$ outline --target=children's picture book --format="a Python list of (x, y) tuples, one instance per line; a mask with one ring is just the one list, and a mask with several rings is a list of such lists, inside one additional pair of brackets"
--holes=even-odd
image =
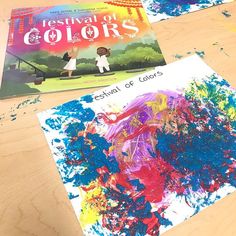
[(151, 27), (145, 12), (140, 1), (136, 1), (117, 5), (116, 1), (107, 1), (105, 2), (68, 5), (63, 5), (47, 7), (40, 7), (17, 9), (12, 11), (3, 77), (0, 92), (0, 98), (21, 95), (97, 87), (109, 85), (123, 80), (152, 69), (156, 66), (164, 65), (165, 61), (156, 39), (156, 36)]
[(220, 4), (232, 2), (234, 0), (142, 0), (144, 7), (145, 8), (150, 22), (152, 23), (171, 18), (183, 15), (192, 12), (215, 6)]
[(194, 55), (185, 59), (163, 66), (90, 94), (58, 106), (38, 114), (39, 119), (52, 152), (58, 170), (85, 235), (89, 236), (94, 235), (151, 235), (155, 236), (160, 234), (189, 218), (236, 190), (236, 92), (226, 81), (203, 62), (198, 56)]

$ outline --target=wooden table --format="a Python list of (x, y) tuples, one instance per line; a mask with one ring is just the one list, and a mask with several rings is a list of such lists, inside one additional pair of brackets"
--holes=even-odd
[[(65, 236), (75, 236), (82, 235), (80, 227), (61, 181), (43, 133), (36, 117), (36, 113), (95, 90), (90, 90), (65, 92), (54, 94), (41, 95), (37, 100), (37, 96), (16, 98), (0, 101), (0, 236), (52, 236), (56, 235)], [(166, 60), (168, 63), (186, 56), (191, 52), (198, 51), (205, 55), (203, 59), (216, 71), (236, 87), (236, 2), (230, 4), (218, 6), (205, 10), (157, 23), (153, 25)], [(195, 216), (164, 234), (166, 236), (236, 236), (235, 222), (236, 216), (236, 192)], [(45, 0), (38, 1), (26, 0), (22, 1), (14, 0), (10, 2), (1, 0), (0, 17), (0, 43), (0, 64), (2, 69), (8, 28), (7, 21), (9, 17), (11, 8), (27, 6), (43, 6), (49, 3)], [(51, 0), (50, 4), (67, 3), (74, 3), (79, 1)], [(221, 13), (227, 9), (232, 16), (227, 18)], [(31, 105), (30, 101), (35, 101)]]

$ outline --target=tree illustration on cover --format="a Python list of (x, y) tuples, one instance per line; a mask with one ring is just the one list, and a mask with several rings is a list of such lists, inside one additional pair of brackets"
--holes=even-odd
[(232, 1), (230, 0), (142, 0), (145, 7), (150, 18), (150, 21), (153, 22), (165, 19), (172, 17), (179, 16), (187, 13), (206, 8), (212, 6)]

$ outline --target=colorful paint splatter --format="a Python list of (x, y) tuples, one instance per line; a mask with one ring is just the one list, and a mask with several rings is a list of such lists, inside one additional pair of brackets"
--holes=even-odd
[[(197, 213), (235, 190), (236, 181), (236, 93), (228, 83), (217, 75), (199, 59), (194, 56), (191, 60), (187, 59), (165, 66), (162, 77), (144, 82), (143, 78), (149, 78), (152, 72), (146, 73), (146, 77), (137, 77), (132, 80), (136, 85), (130, 93), (123, 92), (119, 97), (110, 97), (102, 101), (97, 101), (99, 94), (106, 94), (108, 89), (81, 98), (67, 103), (40, 114), (39, 118), (53, 153), (58, 168), (85, 235), (122, 235), (156, 236)], [(174, 78), (164, 78), (169, 71), (177, 81), (171, 88), (170, 81)], [(145, 83), (141, 89), (146, 92), (135, 92), (140, 83)], [(184, 67), (189, 69), (185, 74), (181, 76)], [(122, 87), (126, 82), (122, 82), (115, 87)], [(166, 88), (159, 89), (164, 82)]]
[(182, 15), (188, 13), (192, 12), (206, 8), (217, 5), (233, 1), (234, 0), (142, 0), (145, 9), (146, 9), (150, 22), (155, 22), (166, 19)]

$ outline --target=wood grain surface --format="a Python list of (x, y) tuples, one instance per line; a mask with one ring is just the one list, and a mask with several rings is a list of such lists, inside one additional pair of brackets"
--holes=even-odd
[[(53, 160), (45, 138), (37, 120), (36, 113), (95, 90), (90, 89), (40, 95), (22, 97), (5, 100), (0, 100), (0, 236), (78, 236), (82, 233)], [(157, 35), (160, 46), (168, 63), (196, 52), (201, 53), (205, 61), (236, 88), (236, 2), (234, 2), (193, 13), (173, 19), (160, 22), (153, 25)], [(164, 234), (166, 236), (236, 236), (236, 228), (236, 193), (234, 193), (181, 224)], [(0, 68), (2, 68), (4, 58), (8, 28), (8, 20), (11, 8), (30, 6), (45, 6), (50, 3), (45, 0), (38, 1), (26, 0), (21, 1), (15, 0), (8, 1), (1, 0), (0, 15)], [(65, 3), (76, 3), (80, 1), (51, 0), (50, 5)], [(226, 9), (232, 16), (227, 18), (221, 13)]]

